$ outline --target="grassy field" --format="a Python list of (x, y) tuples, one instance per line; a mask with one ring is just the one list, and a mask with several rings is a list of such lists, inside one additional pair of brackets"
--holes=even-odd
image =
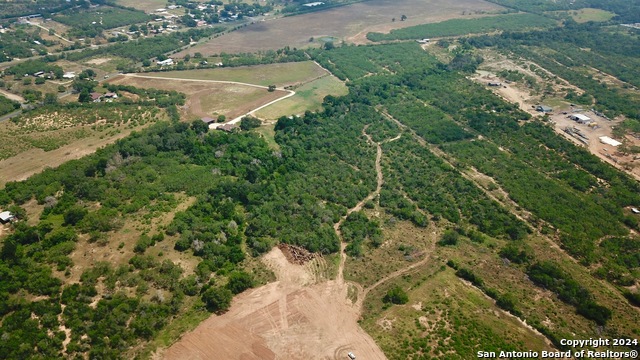
[(27, 134), (15, 130), (11, 122), (7, 121), (0, 124), (0, 137), (7, 139), (0, 147), (0, 187), (3, 187), (6, 182), (11, 181), (23, 180), (34, 174), (38, 173), (47, 168), (54, 168), (70, 160), (77, 159), (94, 152), (99, 148), (107, 145), (125, 137), (135, 130), (141, 130), (149, 124), (133, 126), (94, 127), (89, 125), (78, 126), (71, 128)]
[(327, 74), (326, 71), (311, 61), (277, 64), (227, 68), (178, 71), (173, 71), (158, 73), (150, 73), (149, 76), (154, 76), (166, 78), (197, 79), (204, 80), (234, 81), (265, 86), (273, 84), (279, 87), (302, 84), (310, 81)]
[(301, 114), (308, 110), (315, 111), (320, 109), (325, 96), (329, 95), (338, 96), (347, 94), (348, 90), (345, 84), (333, 76), (325, 76), (316, 80), (312, 81), (294, 89), (296, 95), (278, 102), (263, 109), (257, 112), (256, 116), (265, 119), (276, 119), (281, 116), (286, 116), (294, 114)]
[(544, 28), (554, 26), (557, 22), (549, 18), (538, 15), (525, 13), (523, 14), (515, 14), (486, 17), (470, 19), (454, 19), (436, 23), (419, 25), (401, 29), (393, 30), (389, 34), (377, 33), (371, 33), (367, 34), (367, 38), (372, 41), (395, 40), (404, 40), (436, 37), (455, 36), (477, 33), (486, 33), (496, 31), (516, 31), (534, 28)]
[(579, 10), (571, 11), (565, 11), (555, 12), (562, 14), (567, 14), (572, 17), (575, 21), (579, 23), (583, 23), (591, 21), (596, 22), (602, 22), (607, 21), (613, 18), (616, 14), (605, 10), (592, 8), (584, 8)]
[[(301, 15), (281, 18), (271, 21), (256, 23), (180, 52), (177, 56), (200, 52), (206, 56), (223, 52), (229, 53), (252, 52), (260, 50), (278, 49), (287, 46), (300, 48), (319, 45), (314, 42), (310, 42), (311, 38), (331, 37), (349, 42), (358, 43), (366, 42), (365, 34), (369, 32), (387, 32), (392, 29), (432, 22), (444, 21), (448, 19), (502, 11), (503, 7), (479, 0), (462, 0), (454, 2), (442, 0), (402, 0), (396, 1), (373, 0), (323, 11)], [(401, 14), (407, 16), (406, 21), (400, 21)]]
[[(478, 290), (456, 278), (452, 271), (430, 263), (410, 278), (414, 285), (408, 291), (410, 301), (405, 305), (393, 305), (385, 309), (378, 299), (365, 316), (362, 326), (380, 345), (389, 359), (430, 358), (442, 358), (451, 353), (456, 354), (455, 358), (466, 359), (475, 358), (476, 351), (524, 350), (529, 349), (538, 351), (551, 349), (545, 342), (544, 337), (533, 332), (515, 318), (498, 309), (493, 302)], [(380, 299), (389, 287), (372, 292), (371, 297)], [(397, 284), (407, 290), (408, 283), (400, 280)], [(484, 344), (482, 349), (475, 347), (480, 343)], [(420, 357), (422, 353), (428, 357)]]
[(219, 115), (224, 115), (229, 119), (245, 114), (262, 105), (286, 95), (286, 92), (278, 90), (270, 92), (262, 88), (243, 85), (191, 80), (181, 80), (162, 78), (151, 78), (131, 76), (122, 76), (115, 78), (109, 79), (109, 83), (128, 85), (144, 88), (154, 88), (164, 90), (173, 90), (181, 92), (187, 95), (187, 102), (180, 110), (183, 119), (188, 120), (207, 116), (212, 117)]
[(117, 0), (116, 3), (121, 6), (130, 7), (150, 13), (155, 11), (157, 9), (162, 8), (166, 8), (168, 2), (165, 0)]

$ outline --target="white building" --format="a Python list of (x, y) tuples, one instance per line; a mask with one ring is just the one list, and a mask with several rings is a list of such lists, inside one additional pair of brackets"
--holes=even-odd
[(599, 139), (601, 143), (610, 145), (616, 147), (622, 144), (622, 143), (607, 136), (601, 136), (603, 137), (599, 137)]
[(585, 115), (581, 114), (573, 114), (569, 116), (571, 119), (581, 124), (588, 124), (592, 122), (592, 119)]
[(174, 63), (173, 59), (170, 58), (162, 61), (157, 61), (157, 65), (162, 66), (169, 66), (174, 65)]

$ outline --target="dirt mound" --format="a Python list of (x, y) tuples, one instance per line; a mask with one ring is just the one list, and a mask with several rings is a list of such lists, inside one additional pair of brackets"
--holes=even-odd
[(291, 245), (282, 243), (277, 246), (282, 252), (286, 258), (290, 263), (299, 265), (303, 265), (307, 262), (310, 261), (319, 256), (318, 254), (312, 253), (305, 249), (295, 245)]

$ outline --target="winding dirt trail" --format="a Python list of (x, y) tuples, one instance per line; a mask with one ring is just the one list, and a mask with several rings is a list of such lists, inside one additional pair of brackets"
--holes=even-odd
[[(369, 125), (367, 125), (363, 128), (362, 133), (367, 139), (369, 143), (376, 146), (376, 157), (375, 164), (377, 180), (377, 184), (376, 189), (352, 208), (348, 210), (346, 215), (341, 218), (334, 226), (334, 229), (341, 243), (341, 257), (336, 281), (340, 283), (344, 283), (344, 268), (346, 260), (346, 256), (345, 249), (347, 245), (343, 238), (340, 228), (343, 223), (350, 214), (356, 211), (360, 211), (365, 203), (373, 199), (378, 196), (384, 183), (382, 169), (381, 170), (382, 149), (379, 143), (374, 142), (370, 135), (365, 132)], [(360, 284), (353, 284), (361, 289)], [(358, 296), (359, 300), (362, 296)]]

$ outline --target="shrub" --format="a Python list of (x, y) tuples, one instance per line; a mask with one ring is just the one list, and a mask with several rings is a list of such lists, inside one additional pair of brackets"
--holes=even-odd
[(393, 287), (395, 288), (390, 289), (384, 297), (383, 300), (384, 303), (402, 304), (406, 304), (409, 300), (408, 296), (404, 290), (398, 286)]

